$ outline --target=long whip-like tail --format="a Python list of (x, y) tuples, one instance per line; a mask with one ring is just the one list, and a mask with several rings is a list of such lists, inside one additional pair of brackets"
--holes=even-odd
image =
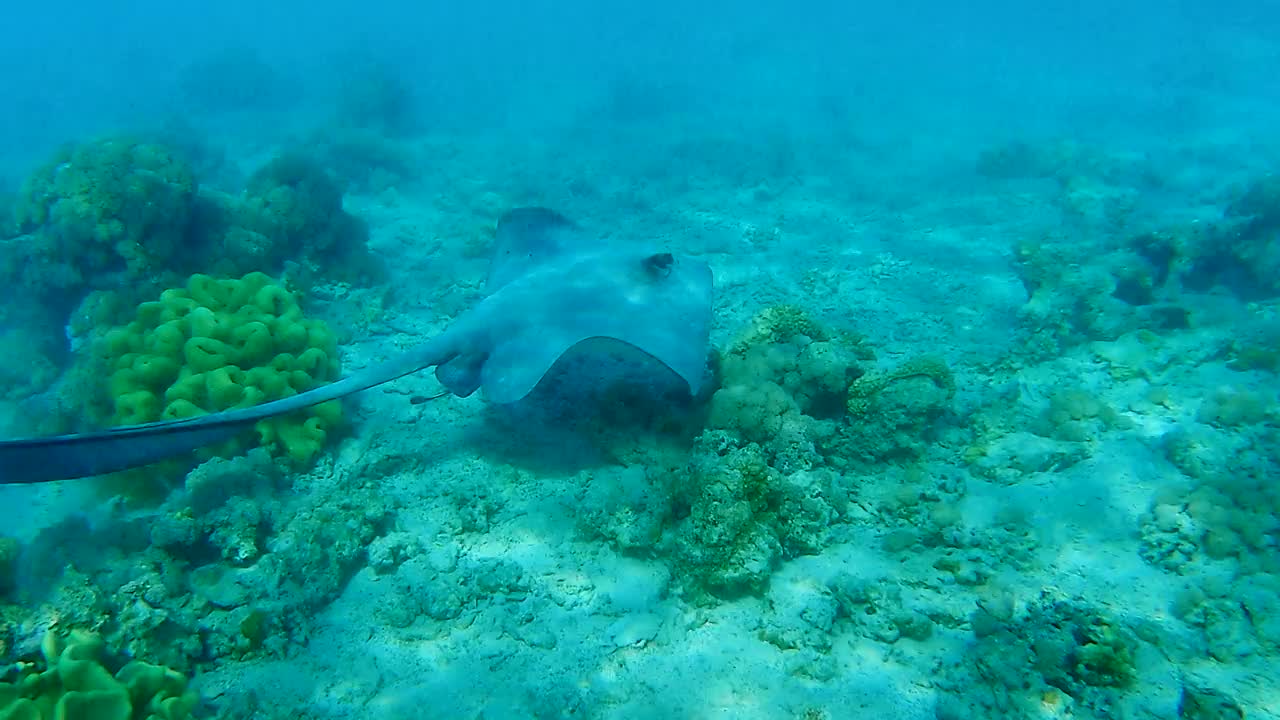
[(350, 395), (446, 361), (451, 355), (441, 338), (436, 338), (401, 356), (330, 384), (289, 397), (255, 406), (183, 419), (120, 427), (96, 432), (0, 441), (0, 484), (28, 484), (85, 477), (134, 468), (232, 438), (258, 421)]

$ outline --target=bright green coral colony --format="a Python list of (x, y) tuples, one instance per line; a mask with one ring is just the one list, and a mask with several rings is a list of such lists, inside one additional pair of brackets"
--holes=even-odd
[(51, 632), (42, 645), (43, 663), (21, 664), (13, 682), (0, 682), (0, 720), (181, 720), (191, 717), (197, 701), (196, 695), (187, 689), (187, 677), (170, 669), (137, 660), (130, 661), (113, 674), (104, 663), (104, 647), (100, 638), (89, 633), (74, 632), (64, 639)]
[[(339, 373), (335, 336), (324, 322), (304, 317), (295, 295), (263, 273), (251, 273), (240, 279), (219, 279), (199, 274), (191, 276), (185, 288), (166, 289), (157, 301), (141, 303), (133, 321), (106, 334), (102, 349), (111, 369), (110, 386), (114, 423), (125, 425), (180, 418), (259, 404), (291, 396), (336, 379)], [(313, 462), (341, 415), (340, 403), (334, 401), (288, 415), (261, 421), (256, 426), (259, 444), (301, 466)]]

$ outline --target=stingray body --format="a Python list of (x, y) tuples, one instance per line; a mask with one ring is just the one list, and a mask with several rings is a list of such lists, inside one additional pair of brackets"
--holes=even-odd
[(491, 403), (512, 403), (528, 394), (563, 354), (585, 340), (611, 337), (648, 354), (682, 378), (696, 395), (705, 377), (711, 318), (712, 277), (708, 266), (697, 259), (644, 249), (612, 249), (559, 214), (543, 208), (520, 208), (510, 212), (499, 221), (485, 298), (437, 336), (388, 361), (328, 385), (271, 403), (186, 419), (115, 428), (102, 432), (0, 441), (0, 484), (31, 483), (89, 476), (136, 467), (233, 437), (257, 421), (356, 393), (434, 365), (438, 380), (453, 394), (466, 397), (480, 388)]

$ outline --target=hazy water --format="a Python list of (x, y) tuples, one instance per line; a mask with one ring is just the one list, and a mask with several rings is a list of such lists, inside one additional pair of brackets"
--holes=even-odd
[(827, 3), (783, 7), (772, 3), (525, 3), (468, 5), (397, 2), (361, 4), (222, 2), (194, 10), (172, 3), (138, 1), (119, 8), (58, 1), (9, 10), (0, 58), (7, 99), (0, 162), (7, 174), (19, 174), (53, 145), (70, 138), (178, 115), (197, 125), (218, 120), (185, 108), (180, 86), (191, 65), (228, 52), (251, 53), (279, 75), (290, 121), (304, 126), (352, 62), (379, 61), (404, 71), (431, 126), (515, 134), (584, 123), (597, 127), (648, 120), (675, 111), (727, 127), (782, 124), (801, 139), (830, 132), (833, 124), (871, 136), (945, 146), (993, 137), (1061, 133), (1145, 139), (1222, 127), (1265, 128), (1265, 101), (1275, 99), (1275, 8), (1271, 3), (1242, 1), (1219, 3), (1075, 3), (1063, 7), (987, 2), (964, 4), (905, 2), (874, 9)]
[[(1031, 519), (1040, 565), (1027, 571), (1011, 550), (990, 563), (1025, 605), (1044, 587), (1065, 587), (1126, 617), (1132, 628), (1177, 627), (1156, 641), (1170, 664), (1238, 697), (1257, 716), (1274, 717), (1277, 632), (1246, 618), (1263, 592), (1232, 585), (1220, 594), (1232, 631), (1259, 637), (1246, 653), (1197, 646), (1198, 619), (1169, 619), (1167, 596), (1226, 577), (1272, 589), (1273, 571), (1236, 573), (1202, 554), (1186, 569), (1153, 568), (1138, 559), (1146, 512), (1192, 474), (1162, 450), (1189, 422), (1211, 428), (1208, 456), (1249, 455), (1249, 478), (1275, 477), (1274, 446), (1242, 450), (1246, 433), (1269, 440), (1274, 410), (1242, 431), (1187, 408), (1236, 381), (1205, 347), (1228, 347), (1235, 331), (1267, 334), (1241, 319), (1268, 312), (1274, 296), (1228, 282), (1186, 301), (1200, 323), (1148, 353), (1167, 366), (1194, 368), (1164, 383), (1160, 402), (1079, 359), (1098, 331), (1057, 355), (1046, 350), (1019, 373), (997, 363), (1016, 343), (1032, 284), (1015, 267), (1012, 246), (1049, 237), (1110, 249), (1142, 232), (1213, 218), (1280, 160), (1280, 3), (1265, 1), (1031, 4), (1023, 2), (773, 3), (422, 3), (225, 2), (194, 7), (150, 0), (104, 5), (56, 1), (6, 10), (0, 53), (0, 200), (62, 144), (123, 132), (178, 139), (208, 187), (234, 194), (250, 172), (282, 147), (310, 147), (354, 129), (413, 149), (411, 168), (347, 169), (347, 209), (370, 223), (374, 250), (394, 265), (386, 289), (324, 288), (313, 301), (341, 330), (348, 363), (359, 366), (440, 327), (480, 294), (485, 232), (506, 205), (553, 203), (600, 231), (639, 235), (709, 258), (718, 273), (716, 344), (732, 339), (760, 306), (789, 302), (867, 334), (885, 362), (937, 350), (957, 367), (966, 406), (1046, 400), (1066, 378), (1104, 385), (1105, 402), (1141, 421), (1066, 448), (1033, 446), (1018, 462), (1050, 457), (1034, 478), (1011, 489), (989, 482), (966, 501), (991, 523), (1011, 508)], [(515, 557), (528, 579), (544, 572), (562, 584), (527, 591), (540, 605), (516, 611), (526, 586), (500, 601), (470, 597), (497, 630), (466, 616), (455, 645), (433, 645), (372, 611), (404, 600), (361, 563), (349, 594), (324, 599), (311, 653), (298, 658), (300, 685), (279, 692), (358, 718), (382, 686), (388, 714), (440, 693), (440, 717), (472, 716), (494, 692), (493, 716), (553, 717), (547, 686), (599, 705), (598, 717), (799, 717), (803, 707), (824, 708), (831, 717), (928, 717), (936, 663), (970, 663), (969, 615), (987, 589), (947, 585), (926, 614), (955, 620), (927, 646), (812, 643), (770, 655), (751, 645), (789, 606), (771, 594), (695, 611), (669, 590), (664, 553), (629, 552), (574, 533), (604, 484), (617, 482), (627, 503), (651, 496), (634, 456), (611, 456), (594, 485), (565, 459), (599, 450), (581, 437), (543, 452), (492, 430), (540, 416), (454, 405), (415, 407), (376, 390), (357, 426), (377, 429), (333, 451), (337, 472), (309, 478), (294, 500), (346, 473), (384, 472), (408, 534), (426, 539), (417, 551), (442, 585), (406, 585), (436, 598), (472, 583), (449, 552), (484, 563)], [(848, 568), (914, 583), (908, 558), (875, 555), (893, 520), (885, 514), (834, 529), (830, 546), (776, 571), (775, 590), (822, 584)], [(22, 540), (82, 504), (103, 512), (78, 484), (30, 490), (0, 508), (0, 519)], [(326, 663), (366, 669), (342, 626), (360, 621), (386, 664), (435, 661), (430, 682), (391, 670), (375, 681), (361, 675), (351, 696), (323, 679)], [(985, 152), (1012, 146), (1051, 154), (1050, 171), (1023, 185), (974, 172)], [(1265, 489), (1230, 496), (1262, 529), (1236, 562), (1275, 557), (1277, 502)], [(617, 624), (636, 618), (668, 628), (634, 667), (591, 644), (633, 631)], [(1170, 718), (1178, 688), (1163, 664), (1135, 691)], [(778, 673), (796, 650), (837, 659), (848, 675)], [(253, 663), (226, 662), (207, 682), (271, 691)], [(891, 496), (910, 473), (889, 464), (855, 483), (870, 497)], [(53, 407), (47, 397), (5, 401), (4, 424), (22, 426), (24, 409)], [(16, 351), (1, 382), (21, 388), (34, 359)], [(707, 695), (702, 705), (648, 698), (649, 686)], [(1274, 368), (1248, 377), (1250, 391), (1274, 405)], [(943, 488), (970, 468), (941, 459), (927, 476)], [(900, 673), (877, 680), (860, 663), (873, 654)], [(760, 679), (753, 691), (714, 685), (735, 673)], [(701, 627), (724, 629), (731, 641), (693, 639)], [(1069, 474), (1055, 469), (1074, 453), (1092, 458)], [(857, 712), (841, 705), (870, 696), (885, 705)], [(965, 548), (983, 552), (1003, 536), (980, 535)], [(560, 645), (523, 635), (533, 626), (564, 639)], [(1079, 716), (1115, 717), (1107, 707), (1080, 707)], [(520, 648), (475, 650), (519, 636)], [(1097, 266), (1123, 276), (1123, 260)], [(1039, 432), (1029, 420), (1010, 434)], [(431, 393), (425, 380), (405, 394)]]

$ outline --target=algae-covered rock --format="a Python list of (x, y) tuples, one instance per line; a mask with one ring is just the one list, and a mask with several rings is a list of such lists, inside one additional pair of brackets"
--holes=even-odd
[(850, 384), (846, 399), (848, 420), (837, 443), (840, 454), (849, 460), (865, 462), (919, 458), (927, 448), (938, 420), (949, 411), (956, 389), (954, 376), (946, 362), (940, 356), (926, 355), (908, 360), (889, 370), (869, 372)]

